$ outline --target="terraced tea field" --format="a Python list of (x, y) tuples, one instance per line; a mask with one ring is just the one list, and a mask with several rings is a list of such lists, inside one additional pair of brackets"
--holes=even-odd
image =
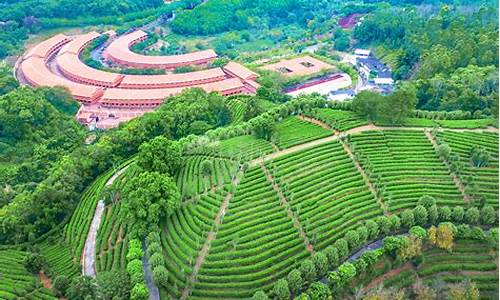
[(260, 167), (256, 167), (247, 171), (234, 196), (229, 205), (221, 226), (198, 275), (198, 280), (195, 284), (191, 299), (213, 298), (224, 299), (251, 297), (257, 289), (269, 290), (277, 279), (283, 277), (305, 257), (309, 256), (303, 240), (287, 214), (271, 184), (266, 178)]
[(53, 295), (51, 291), (43, 287), (37, 277), (27, 271), (22, 263), (27, 253), (21, 251), (13, 250), (0, 250), (0, 299), (13, 300), (21, 299), (44, 300), (54, 300), (58, 299)]
[(438, 205), (448, 205), (452, 206), (465, 204), (463, 197), (454, 183), (447, 167), (438, 157), (430, 141), (423, 132), (415, 131), (397, 130), (372, 131), (351, 136), (351, 148), (358, 154), (361, 165), (372, 174), (371, 180), (384, 191), (384, 201), (388, 206), (389, 210), (393, 211), (414, 206), (419, 198), (424, 195), (433, 196), (437, 201)]
[(367, 120), (358, 116), (354, 113), (350, 111), (337, 110), (328, 108), (323, 108), (317, 109), (314, 112), (306, 114), (309, 116), (321, 121), (329, 126), (334, 129), (340, 131), (345, 131), (350, 129), (368, 124)]
[(329, 136), (333, 134), (330, 130), (326, 129), (295, 117), (290, 117), (276, 124), (277, 146), (281, 149), (289, 148), (289, 147), (325, 137)]
[[(498, 209), (498, 201), (499, 193), (498, 188), (499, 176), (498, 141), (499, 137), (497, 133), (491, 133), (487, 132), (483, 133), (461, 132), (443, 131), (437, 135), (452, 148), (452, 154), (457, 154), (466, 167), (464, 171), (463, 180), (466, 181), (466, 176), (472, 176), (479, 189), (479, 194), (485, 197), (487, 202)], [(483, 148), (488, 152), (490, 159), (489, 165), (483, 167), (474, 167), (471, 162), (470, 157), (471, 152), (474, 146), (478, 146)]]
[(307, 235), (316, 250), (322, 250), (332, 243), (348, 230), (355, 227), (356, 223), (382, 215), (383, 211), (368, 188), (356, 167), (339, 142), (332, 142), (284, 156), (269, 162), (267, 166), (286, 195), (293, 210), (299, 217), (300, 221), (303, 225)]

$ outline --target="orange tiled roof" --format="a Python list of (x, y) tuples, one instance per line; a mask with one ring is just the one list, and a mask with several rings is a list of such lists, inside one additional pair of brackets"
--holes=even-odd
[(210, 69), (185, 73), (174, 74), (154, 75), (125, 75), (120, 85), (122, 87), (143, 85), (144, 86), (154, 87), (155, 86), (174, 85), (181, 86), (194, 85), (200, 82), (213, 81), (223, 80), (225, 75), (221, 68), (214, 68)]
[(93, 31), (88, 33), (76, 36), (74, 39), (62, 47), (59, 53), (61, 54), (68, 53), (72, 53), (78, 55), (79, 55), (82, 50), (86, 46), (94, 40), (101, 36), (102, 35), (97, 32)]
[(46, 59), (51, 53), (58, 45), (62, 45), (70, 41), (72, 38), (63, 34), (58, 34), (50, 38), (41, 42), (30, 49), (23, 57), (25, 59), (32, 57), (38, 57)]
[(213, 49), (184, 54), (165, 56), (155, 56), (143, 55), (132, 52), (130, 48), (132, 45), (147, 37), (147, 33), (140, 30), (119, 37), (110, 44), (106, 50), (108, 56), (111, 60), (115, 60), (119, 63), (131, 66), (137, 66), (164, 67), (170, 65), (177, 67), (174, 65), (188, 65), (196, 63), (197, 61), (214, 59), (218, 56)]
[(222, 68), (226, 71), (244, 80), (246, 80), (254, 78), (258, 76), (258, 74), (252, 71), (246, 67), (238, 63), (234, 62), (231, 61), (226, 64), (227, 65)]

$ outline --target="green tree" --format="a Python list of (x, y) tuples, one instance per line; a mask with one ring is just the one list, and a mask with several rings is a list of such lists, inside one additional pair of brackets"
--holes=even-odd
[(24, 258), (23, 263), (25, 268), (30, 272), (34, 274), (37, 274), (47, 268), (47, 262), (44, 256), (38, 253), (30, 253)]
[(410, 115), (416, 106), (417, 100), (416, 95), (416, 91), (414, 87), (410, 85), (404, 85), (399, 88), (393, 93), (385, 97), (384, 98), (378, 110), (378, 114), (381, 119), (386, 120), (393, 124), (399, 123), (403, 121), (406, 117)]
[(465, 212), (464, 211), (463, 207), (459, 206), (457, 206), (453, 208), (451, 214), (451, 219), (456, 223), (460, 223), (463, 221)]
[(352, 107), (353, 111), (362, 116), (366, 117), (372, 121), (376, 120), (378, 116), (378, 106), (383, 102), (383, 97), (379, 94), (374, 92), (368, 91), (362, 91), (357, 94), (354, 98), (352, 102)]
[(139, 236), (145, 236), (150, 228), (158, 225), (160, 220), (171, 215), (176, 209), (180, 207), (180, 194), (176, 184), (173, 182), (172, 178), (167, 175), (156, 172), (143, 172), (138, 175), (130, 179), (128, 179), (123, 189), (123, 198), (122, 211), (123, 215), (129, 224), (133, 234)]
[[(375, 238), (379, 235), (379, 224), (376, 222), (372, 220), (368, 220), (365, 224), (366, 229), (367, 227), (368, 233), (368, 238), (371, 240)], [(389, 223), (389, 227), (390, 229), (390, 225)]]
[(406, 228), (411, 228), (414, 224), (415, 226), (415, 217), (413, 211), (409, 209), (405, 210), (404, 210), (401, 215), (401, 221), (402, 225)]
[(134, 285), (131, 291), (130, 300), (147, 300), (149, 297), (149, 293), (147, 288), (145, 284), (143, 283), (138, 283)]
[(486, 205), (481, 209), (480, 218), (481, 219), (481, 223), (485, 225), (494, 225), (497, 220), (496, 211), (492, 206)]
[(300, 271), (296, 269), (293, 269), (287, 276), (287, 280), (290, 291), (293, 295), (297, 295), (301, 290), (303, 286), (303, 280)]
[(478, 224), (479, 222), (480, 217), (480, 213), (478, 209), (476, 207), (472, 207), (468, 209), (467, 210), (465, 214), (465, 219), (466, 223), (471, 224)]
[(274, 285), (273, 289), (273, 293), (278, 300), (287, 300), (290, 298), (291, 294), (289, 289), (288, 282), (284, 279), (279, 279)]
[(332, 270), (340, 264), (340, 260), (338, 251), (336, 247), (332, 245), (329, 245), (324, 251), (325, 255), (327, 256), (328, 262), (328, 268)]
[(341, 238), (342, 239), (338, 239), (334, 244), (334, 245), (338, 251), (338, 253), (340, 260), (345, 260), (347, 257), (349, 253), (349, 245), (347, 241), (345, 239)]
[(321, 277), (325, 276), (328, 269), (328, 259), (326, 255), (322, 252), (315, 252), (313, 255), (312, 259), (314, 263), (317, 274), (317, 276)]
[(265, 292), (261, 291), (263, 290), (258, 290), (260, 291), (255, 292), (252, 298), (254, 300), (267, 300), (269, 299)]
[(321, 282), (315, 282), (310, 285), (310, 286), (306, 292), (306, 293), (309, 297), (310, 300), (328, 300), (331, 296), (331, 292), (327, 285)]
[(301, 273), (302, 277), (307, 282), (312, 282), (317, 279), (317, 275), (315, 265), (311, 259), (304, 259), (300, 265), (299, 269)]
[(413, 214), (415, 219), (415, 224), (424, 226), (423, 225), (427, 224), (428, 218), (428, 213), (425, 207), (421, 205), (417, 205), (413, 210)]
[(63, 275), (58, 275), (53, 282), (53, 286), (52, 288), (54, 292), (57, 297), (65, 297), (67, 296), (67, 292), (70, 285), (70, 281), (67, 276)]
[(488, 166), (489, 162), (489, 155), (487, 151), (484, 148), (475, 146), (471, 151), (470, 158), (471, 162), (474, 167), (483, 167)]
[(125, 272), (121, 271), (114, 271), (110, 272), (99, 272), (97, 276), (97, 289), (100, 296), (105, 300), (125, 300), (129, 299), (130, 295), (130, 291), (131, 287), (129, 278)]
[(182, 160), (181, 148), (178, 142), (172, 141), (163, 136), (158, 136), (151, 140), (142, 144), (139, 149), (139, 152), (137, 158), (137, 164), (145, 170), (151, 172), (156, 172), (173, 176), (181, 166)]
[(162, 265), (161, 265), (154, 267), (152, 273), (153, 280), (155, 283), (155, 285), (160, 286), (167, 287), (168, 281), (168, 272), (166, 268)]
[(73, 300), (79, 300), (98, 299), (97, 285), (94, 279), (90, 277), (86, 276), (78, 276), (73, 279), (68, 290), (68, 298)]

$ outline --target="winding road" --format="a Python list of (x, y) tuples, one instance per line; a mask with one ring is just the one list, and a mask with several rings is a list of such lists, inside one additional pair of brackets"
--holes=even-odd
[[(82, 257), (82, 269), (83, 275), (92, 277), (96, 277), (95, 258), (95, 247), (97, 235), (98, 230), (100, 226), (103, 213), (105, 209), (105, 204), (103, 200), (99, 200), (97, 204), (91, 224), (84, 247)], [(104, 186), (109, 186), (130, 166), (128, 165), (115, 172), (109, 179)]]

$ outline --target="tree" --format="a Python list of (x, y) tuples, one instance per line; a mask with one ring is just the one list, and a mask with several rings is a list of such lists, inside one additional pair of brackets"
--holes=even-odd
[(137, 164), (146, 171), (152, 172), (156, 172), (173, 176), (182, 164), (182, 159), (181, 148), (178, 142), (172, 141), (163, 136), (158, 136), (151, 140), (142, 144), (139, 148), (139, 152), (137, 156)]
[(436, 224), (439, 218), (439, 214), (438, 209), (436, 205), (432, 205), (427, 209), (428, 213), (428, 215), (429, 223), (434, 224)]
[(415, 88), (408, 84), (400, 87), (395, 92), (390, 95), (384, 97), (382, 102), (379, 108), (379, 118), (384, 120), (388, 120), (390, 123), (395, 124), (403, 121), (415, 108), (417, 101)]
[(290, 297), (291, 296), (290, 291), (288, 286), (288, 282), (284, 279), (279, 279), (274, 285), (273, 289), (273, 293), (278, 300), (288, 300)]
[(333, 269), (337, 266), (339, 265), (340, 261), (338, 251), (336, 247), (332, 245), (329, 245), (324, 251), (325, 254), (328, 260), (328, 267), (329, 269)]
[(395, 236), (388, 236), (383, 239), (383, 248), (385, 253), (393, 257), (396, 257), (397, 251), (404, 246), (404, 242), (402, 238), (403, 237)]
[(391, 223), (391, 229), (394, 231), (399, 231), (401, 226), (401, 221), (400, 217), (394, 214), (389, 217), (389, 219)]
[(422, 239), (412, 234), (407, 237), (402, 238), (403, 243), (402, 247), (399, 248), (397, 254), (399, 258), (403, 261), (406, 261), (413, 258), (418, 256), (421, 255), (422, 251)]
[(342, 287), (349, 283), (356, 274), (356, 269), (355, 267), (352, 263), (346, 262), (339, 266), (338, 270), (334, 272), (330, 272), (329, 276), (329, 280), (334, 287)]
[(254, 135), (258, 138), (265, 139), (263, 140), (271, 141), (271, 140), (275, 133), (276, 129), (274, 120), (267, 119), (265, 120), (258, 120), (254, 126), (253, 129)]
[(317, 276), (321, 277), (325, 276), (328, 269), (328, 260), (326, 255), (322, 252), (315, 252), (313, 255), (312, 259), (314, 263), (317, 274)]
[(345, 239), (341, 238), (342, 239), (338, 239), (334, 244), (338, 252), (338, 255), (341, 261), (346, 259), (349, 253), (349, 248), (348, 243)]
[(313, 282), (317, 277), (316, 269), (314, 263), (309, 259), (304, 259), (300, 265), (299, 269), (301, 273), (302, 277), (307, 282)]
[(248, 98), (245, 102), (246, 106), (244, 113), (243, 120), (247, 121), (263, 113), (265, 111), (264, 110), (257, 97), (250, 97), (252, 98)]
[(303, 286), (303, 282), (300, 271), (296, 270), (298, 269), (294, 269), (288, 274), (287, 279), (288, 285), (290, 290), (293, 295), (297, 295), (301, 290)]
[(411, 228), (415, 223), (415, 219), (414, 214), (412, 210), (406, 209), (408, 210), (404, 210), (401, 215), (401, 221), (402, 225), (406, 228)]
[(155, 252), (157, 253), (153, 253), (149, 258), (149, 262), (151, 266), (153, 269), (158, 266), (163, 266), (165, 262), (164, 258), (161, 252)]
[(428, 230), (429, 243), (438, 247), (438, 248), (445, 249), (449, 251), (453, 248), (454, 236), (453, 229), (449, 225), (445, 224), (441, 224), (436, 228), (435, 226), (431, 226)]
[[(372, 240), (373, 239), (377, 237), (379, 233), (379, 224), (376, 222), (372, 220), (368, 220), (365, 224), (365, 226), (368, 232), (368, 239)], [(390, 224), (389, 227), (390, 229)]]
[(148, 232), (150, 228), (158, 225), (160, 220), (171, 215), (176, 209), (180, 207), (180, 194), (177, 186), (170, 176), (156, 172), (143, 172), (132, 178), (128, 179), (123, 189), (122, 212), (130, 226), (132, 235), (143, 236)]
[(478, 224), (480, 218), (480, 214), (478, 209), (476, 207), (472, 207), (468, 209), (467, 210), (465, 214), (465, 219), (466, 223), (473, 225), (474, 224)]
[(360, 244), (360, 238), (358, 233), (354, 230), (349, 230), (345, 235), (344, 237), (348, 244), (351, 251), (356, 249)]
[[(379, 216), (375, 221), (378, 226), (379, 232), (371, 238), (373, 239), (377, 237), (379, 233), (384, 234), (388, 234), (391, 230), (392, 225), (391, 222), (390, 218), (389, 218), (386, 216)], [(367, 222), (367, 226), (368, 228), (368, 224)]]
[(424, 284), (421, 279), (417, 279), (416, 283), (413, 286), (413, 291), (416, 297), (414, 298), (417, 300), (433, 300), (437, 298), (436, 292)]
[(213, 171), (213, 167), (212, 162), (208, 160), (204, 160), (201, 164), (201, 171), (204, 176), (209, 176), (211, 175)]
[(321, 282), (315, 282), (313, 283), (312, 283), (308, 290), (307, 289), (306, 293), (309, 297), (310, 300), (328, 300), (331, 295), (331, 292), (327, 285), (326, 285)]
[(141, 260), (144, 254), (142, 248), (141, 243), (139, 239), (130, 239), (128, 243), (128, 248), (126, 257), (128, 262), (132, 261), (132, 260), (136, 259)]
[(263, 290), (258, 290), (260, 291), (255, 292), (252, 298), (252, 300), (267, 300), (269, 299), (265, 292), (261, 291)]
[(436, 148), (436, 152), (438, 156), (442, 159), (446, 161), (448, 161), (449, 157), (451, 153), (451, 149), (448, 144), (444, 143), (439, 145)]
[(445, 299), (452, 300), (478, 300), (480, 297), (480, 293), (475, 283), (469, 281), (465, 281), (458, 284), (451, 285), (448, 287), (447, 298)]
[(164, 265), (160, 265), (155, 267), (154, 266), (152, 273), (153, 280), (155, 283), (155, 285), (160, 286), (166, 287), (168, 283), (168, 272)]
[(432, 197), (427, 195), (423, 195), (418, 201), (418, 205), (421, 205), (428, 209), (430, 207), (434, 205), (436, 205), (436, 200)]
[(447, 206), (439, 206), (438, 209), (439, 219), (442, 221), (450, 221), (451, 219), (451, 209)]
[(142, 261), (138, 259), (134, 259), (127, 264), (127, 273), (129, 274), (130, 278), (131, 284), (134, 285), (143, 281), (144, 276), (144, 272), (142, 264)]
[(492, 225), (496, 222), (497, 218), (495, 209), (491, 206), (487, 205), (481, 209), (480, 217), (481, 221), (482, 224), (487, 225)]
[(483, 167), (488, 166), (490, 158), (488, 153), (485, 148), (474, 146), (471, 151), (470, 158), (471, 162), (474, 167)]
[(134, 285), (131, 291), (130, 300), (147, 300), (149, 297), (149, 293), (147, 288), (145, 284), (143, 283), (138, 283)]
[(44, 256), (38, 253), (29, 253), (24, 259), (23, 263), (25, 268), (30, 272), (34, 274), (37, 274), (47, 268), (47, 264), (46, 260)]
[(129, 299), (130, 295), (130, 289), (131, 289), (129, 277), (127, 276), (126, 272), (120, 271), (113, 271), (111, 272), (99, 272), (97, 276), (97, 281), (98, 291), (104, 300), (125, 300)]
[(372, 121), (376, 120), (378, 115), (378, 108), (380, 104), (383, 100), (383, 97), (379, 94), (374, 92), (368, 91), (362, 91), (357, 94), (354, 98), (352, 102), (352, 107), (353, 111), (360, 115), (365, 117)]
[(427, 237), (427, 231), (423, 228), (419, 226), (413, 226), (409, 231), (410, 234), (415, 236), (421, 239), (421, 240), (425, 240)]
[(459, 206), (457, 206), (453, 208), (451, 214), (451, 219), (456, 223), (460, 223), (463, 221), (465, 212), (464, 211), (463, 207)]
[(62, 298), (62, 297), (66, 297), (68, 289), (70, 285), (70, 280), (64, 275), (60, 275), (55, 278), (55, 279), (53, 283), (53, 287), (52, 288), (56, 296)]
[(427, 211), (425, 207), (421, 205), (417, 205), (413, 210), (413, 214), (415, 218), (415, 223), (418, 225), (422, 225), (422, 226), (426, 224), (428, 220), (428, 215)]
[(98, 299), (97, 289), (97, 285), (95, 281), (92, 277), (84, 276), (78, 276), (73, 279), (68, 290), (68, 299), (81, 300)]

